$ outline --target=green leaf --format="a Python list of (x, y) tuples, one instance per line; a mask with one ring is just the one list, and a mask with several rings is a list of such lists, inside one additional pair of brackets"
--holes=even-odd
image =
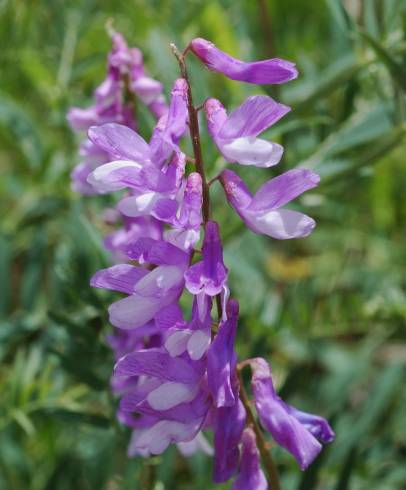
[(17, 140), (18, 144), (27, 160), (30, 164), (31, 168), (35, 168), (39, 166), (43, 157), (43, 152), (41, 140), (36, 128), (36, 124), (32, 121), (31, 117), (26, 110), (10, 97), (5, 94), (0, 93), (0, 124), (9, 130)]
[(406, 90), (406, 70), (402, 64), (398, 62), (386, 48), (383, 44), (369, 34), (363, 31), (359, 30), (355, 33), (364, 40), (374, 52), (379, 60), (384, 64), (390, 73), (392, 77), (399, 85), (403, 90)]

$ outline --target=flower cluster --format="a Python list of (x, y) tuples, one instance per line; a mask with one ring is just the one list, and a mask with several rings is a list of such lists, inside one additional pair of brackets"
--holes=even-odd
[[(116, 32), (111, 32), (112, 48), (107, 59), (107, 76), (94, 92), (95, 103), (86, 109), (74, 107), (69, 110), (67, 118), (72, 129), (79, 134), (86, 134), (90, 127), (111, 123), (117, 123), (133, 129), (137, 129), (137, 123), (135, 115), (135, 104), (139, 101), (145, 105), (157, 120), (167, 113), (168, 107), (163, 94), (163, 86), (160, 82), (149, 77), (145, 70), (141, 51), (137, 48), (129, 48), (123, 36)], [(134, 219), (122, 214), (117, 210), (107, 209), (104, 217), (108, 224), (122, 223), (124, 225), (105, 238), (105, 246), (118, 261), (126, 258), (122, 251), (128, 244), (136, 238), (145, 234), (145, 228), (150, 233), (155, 234), (159, 232), (159, 224), (147, 218)], [(97, 189), (88, 182), (88, 178), (92, 171), (99, 166), (111, 161), (112, 155), (86, 137), (79, 147), (80, 163), (74, 168), (71, 174), (73, 190), (84, 195), (92, 195), (105, 192), (101, 189)]]
[[(213, 431), (214, 461), (213, 481), (224, 482), (235, 476), (232, 489), (265, 490), (268, 485), (259, 460), (266, 448), (261, 427), (270, 433), (275, 441), (295, 457), (301, 469), (306, 469), (322, 449), (321, 443), (331, 442), (335, 435), (325, 419), (298, 410), (284, 402), (275, 391), (270, 367), (262, 357), (238, 362), (235, 344), (240, 306), (230, 293), (227, 268), (224, 263), (219, 224), (211, 218), (208, 184), (204, 173), (199, 136), (199, 125), (185, 63), (186, 53), (191, 52), (210, 69), (222, 73), (230, 79), (256, 84), (284, 83), (297, 77), (297, 72), (293, 63), (278, 59), (246, 63), (231, 57), (206, 40), (193, 39), (182, 55), (174, 48), (183, 75), (173, 85), (168, 110), (160, 116), (148, 143), (137, 133), (129, 118), (123, 120), (126, 107), (121, 105), (113, 120), (104, 120), (99, 99), (94, 109), (98, 114), (88, 131), (89, 146), (107, 157), (90, 171), (85, 183), (96, 193), (121, 192), (117, 209), (135, 229), (120, 241), (120, 251), (127, 261), (97, 272), (91, 280), (92, 286), (117, 291), (126, 296), (110, 305), (108, 318), (117, 331), (107, 339), (117, 358), (111, 383), (120, 400), (118, 418), (133, 430), (128, 454), (145, 456), (162, 453), (171, 443), (177, 443), (182, 453), (188, 454), (199, 448), (211, 453), (212, 449), (204, 438), (203, 430)], [(219, 181), (230, 204), (252, 232), (278, 239), (298, 238), (308, 236), (316, 225), (313, 219), (301, 213), (284, 208), (290, 201), (318, 184), (320, 178), (308, 169), (293, 169), (268, 181), (253, 194), (235, 172), (227, 168), (211, 182)], [(229, 163), (267, 168), (278, 164), (284, 151), (280, 145), (260, 138), (260, 134), (289, 112), (289, 108), (264, 95), (249, 98), (228, 115), (220, 101), (208, 97), (203, 106), (209, 133), (222, 156)], [(134, 51), (112, 49), (110, 66), (129, 74), (134, 91), (137, 80), (133, 78)], [(257, 416), (247, 399), (240, 372), (246, 365), (252, 369), (251, 385)], [(189, 127), (195, 158), (185, 155), (180, 144)], [(180, 297), (184, 305), (190, 297), (191, 313), (186, 318), (180, 307)]]

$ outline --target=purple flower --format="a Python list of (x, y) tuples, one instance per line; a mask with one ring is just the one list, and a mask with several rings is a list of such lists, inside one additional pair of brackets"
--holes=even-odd
[[(145, 75), (141, 51), (136, 48), (129, 48), (125, 40), (121, 34), (115, 32), (112, 36), (113, 47), (108, 57), (108, 66), (107, 77), (94, 92), (95, 104), (85, 109), (72, 107), (68, 112), (67, 119), (73, 130), (80, 132), (88, 130), (92, 126), (97, 126), (109, 123), (118, 123), (133, 129), (136, 125), (133, 114), (133, 107), (125, 103), (125, 90), (129, 89), (133, 91), (158, 119), (169, 111), (162, 93), (162, 84)], [(72, 171), (72, 189), (83, 194), (90, 195), (104, 190), (96, 190), (86, 181), (89, 174), (98, 166), (112, 160), (109, 154), (88, 142), (85, 151), (81, 151), (81, 155), (85, 159)], [(98, 159), (91, 145), (99, 152)]]
[[(91, 141), (100, 148), (116, 159), (94, 170), (88, 177), (88, 182), (96, 189), (101, 192), (115, 191), (126, 188), (131, 188), (131, 195), (120, 201), (118, 208), (124, 215), (134, 217), (148, 215), (159, 217), (163, 206), (168, 206), (168, 201), (175, 200), (183, 182), (183, 178), (185, 163), (185, 157), (178, 147), (179, 140), (185, 131), (187, 117), (185, 80), (179, 79), (174, 84), (169, 112), (161, 118), (155, 129), (149, 145), (135, 132), (126, 127), (114, 124), (90, 128), (88, 133)], [(171, 212), (175, 212), (178, 204), (169, 202)], [(157, 209), (158, 203), (163, 200), (163, 204)]]
[(252, 386), (256, 407), (262, 425), (269, 431), (276, 442), (292, 454), (299, 464), (303, 471), (310, 465), (320, 452), (322, 447), (318, 439), (324, 443), (331, 442), (334, 438), (334, 433), (326, 420), (320, 417), (298, 411), (281, 400), (274, 388), (270, 368), (264, 359), (258, 358), (249, 361), (253, 371)]
[(223, 290), (227, 280), (228, 271), (225, 266), (223, 260), (223, 253), (219, 233), (219, 228), (217, 223), (213, 221), (208, 221), (205, 227), (205, 235), (202, 250), (203, 260), (198, 262), (190, 267), (185, 274), (186, 287), (192, 294), (196, 295), (202, 293), (211, 296), (215, 296)]
[(127, 217), (116, 211), (118, 215), (118, 219), (122, 218), (123, 224), (124, 226), (104, 237), (104, 247), (111, 252), (115, 262), (124, 262), (127, 258), (127, 250), (131, 244), (135, 243), (139, 238), (143, 237), (152, 238), (156, 240), (161, 240), (163, 237), (163, 227), (161, 222), (152, 217), (145, 216), (134, 218)]
[(236, 162), (243, 165), (253, 165), (259, 167), (269, 167), (278, 164), (283, 154), (283, 146), (256, 137), (267, 129), (290, 111), (290, 108), (276, 102), (270, 96), (251, 96), (239, 107), (232, 112), (228, 117), (222, 104), (217, 99), (207, 99), (204, 105), (209, 131), (223, 157), (229, 162)]
[(166, 231), (165, 236), (166, 240), (185, 250), (189, 250), (200, 238), (200, 228), (202, 221), (202, 180), (200, 174), (193, 172), (188, 176), (184, 190), (179, 192), (176, 199), (164, 198), (159, 199), (154, 206), (153, 213), (160, 220), (170, 224), (173, 229)]
[(230, 79), (256, 84), (279, 84), (287, 82), (296, 78), (298, 74), (294, 63), (277, 58), (253, 62), (244, 62), (234, 58), (217, 48), (213, 43), (201, 38), (194, 38), (189, 45), (189, 49), (211, 70), (222, 73)]
[(264, 234), (277, 239), (288, 239), (308, 236), (315, 227), (315, 221), (307, 215), (281, 207), (286, 204), (304, 192), (315, 187), (320, 180), (318, 175), (308, 169), (294, 169), (286, 172), (270, 180), (260, 187), (254, 197), (252, 195), (241, 178), (233, 172), (227, 169), (220, 174), (220, 181), (224, 189), (229, 202), (250, 229), (258, 234)]
[(204, 363), (193, 361), (187, 357), (173, 357), (161, 349), (149, 349), (132, 353), (120, 359), (116, 365), (114, 373), (115, 377), (139, 376), (139, 382), (121, 398), (120, 407), (121, 412), (134, 412), (152, 417), (150, 426), (135, 429), (130, 446), (130, 454), (160, 454), (171, 443), (190, 441), (194, 439), (203, 423), (209, 407), (204, 380)]
[(256, 443), (256, 437), (254, 431), (249, 427), (244, 430), (242, 437), (242, 446), (240, 467), (238, 475), (232, 486), (232, 490), (268, 490), (268, 485), (264, 474), (260, 467), (260, 461), (259, 454)]
[(128, 250), (128, 255), (136, 260), (152, 263), (158, 266), (151, 271), (143, 268), (123, 264), (104, 269), (96, 273), (91, 280), (91, 286), (111, 289), (125, 293), (129, 296), (112, 304), (109, 309), (110, 322), (116, 327), (124, 329), (131, 329), (139, 327), (151, 320), (162, 309), (177, 301), (184, 288), (184, 273), (188, 265), (189, 257), (185, 252), (166, 242), (150, 239), (143, 239), (136, 242), (132, 248)]
[(184, 322), (182, 318), (174, 318), (174, 322), (166, 332), (166, 338), (164, 345), (169, 354), (174, 357), (181, 355), (186, 351), (192, 360), (199, 360), (205, 355), (211, 341), (211, 329), (212, 321), (210, 313), (212, 305), (211, 300), (205, 302), (203, 307), (205, 311), (201, 312), (199, 310), (197, 298), (195, 298), (192, 309), (192, 317), (190, 322)]
[(221, 407), (214, 410), (213, 419), (214, 441), (214, 447), (215, 451), (214, 464), (213, 481), (216, 483), (224, 482), (231, 478), (238, 470), (239, 456), (239, 448), (238, 448), (245, 425), (246, 419), (246, 413), (241, 401), (239, 399), (232, 407)]
[(220, 324), (218, 332), (213, 341), (208, 351), (207, 358), (207, 377), (209, 389), (214, 401), (215, 407), (222, 407), (233, 406), (237, 403), (238, 391), (237, 386), (236, 371), (237, 357), (234, 348), (239, 308), (238, 302), (234, 300), (230, 300), (227, 306), (227, 315), (228, 319)]

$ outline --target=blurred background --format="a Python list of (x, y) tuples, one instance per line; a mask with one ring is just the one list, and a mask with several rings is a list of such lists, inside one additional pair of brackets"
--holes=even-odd
[[(77, 162), (77, 138), (67, 126), (65, 114), (70, 105), (89, 106), (93, 89), (103, 80), (110, 43), (104, 27), (109, 17), (132, 45), (141, 48), (150, 74), (165, 84), (167, 94), (179, 71), (167, 44), (173, 40), (181, 49), (194, 37), (203, 36), (242, 60), (279, 57), (297, 62), (301, 77), (282, 87), (257, 87), (231, 81), (209, 72), (190, 57), (191, 78), (197, 104), (210, 95), (221, 99), (229, 109), (240, 104), (245, 97), (262, 91), (293, 107), (293, 111), (265, 135), (285, 145), (285, 157), (276, 170), (237, 169), (254, 190), (271, 176), (300, 164), (315, 170), (323, 177), (321, 185), (298, 201), (297, 206), (316, 219), (319, 226), (308, 239), (282, 243), (247, 232), (229, 207), (216, 183), (212, 188), (216, 219), (221, 223), (233, 293), (240, 300), (242, 315), (239, 327), (238, 351), (241, 358), (260, 355), (271, 361), (281, 396), (302, 409), (329, 418), (338, 436), (306, 473), (301, 473), (291, 455), (273, 448), (285, 490), (393, 490), (406, 488), (406, 392), (403, 385), (406, 367), (405, 234), (406, 142), (406, 2), (402, 0), (240, 0), (141, 0), (125, 1), (0, 0), (0, 199), (2, 212), (0, 232), (0, 490), (121, 490), (201, 490), (211, 488), (211, 458), (200, 454), (185, 460), (174, 446), (161, 456), (144, 461), (125, 457), (129, 432), (114, 421), (116, 402), (107, 390), (113, 361), (104, 337), (110, 330), (105, 314), (112, 295), (89, 288), (89, 276), (110, 261), (101, 244), (106, 229), (100, 213), (112, 197), (84, 198), (70, 191), (70, 171)], [(213, 176), (224, 164), (203, 129), (203, 149), (209, 176)], [(141, 133), (149, 138), (153, 122), (146, 112), (141, 114)]]

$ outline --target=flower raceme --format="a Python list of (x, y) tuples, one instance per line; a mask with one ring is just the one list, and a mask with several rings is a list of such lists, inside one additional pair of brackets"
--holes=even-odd
[[(219, 483), (234, 477), (233, 490), (267, 490), (268, 484), (261, 463), (261, 449), (266, 447), (261, 427), (296, 459), (301, 469), (306, 469), (320, 452), (322, 443), (331, 442), (335, 435), (325, 419), (299, 411), (285, 402), (276, 394), (269, 365), (261, 357), (239, 363), (235, 345), (238, 328), (239, 305), (230, 292), (219, 223), (206, 217), (213, 215), (200, 149), (199, 129), (194, 120), (197, 109), (192, 106), (191, 91), (184, 56), (191, 51), (209, 68), (235, 80), (256, 84), (284, 83), (297, 77), (295, 64), (279, 59), (244, 62), (231, 57), (203, 38), (193, 39), (183, 54), (176, 52), (182, 75), (173, 85), (168, 108), (162, 104), (162, 85), (146, 76), (139, 51), (128, 49), (119, 34), (109, 57), (108, 78), (96, 92), (96, 106), (84, 114), (73, 110), (69, 117), (75, 128), (88, 128), (88, 147), (94, 155), (103, 157), (82, 177), (92, 193), (121, 193), (115, 213), (124, 218), (124, 227), (106, 238), (104, 245), (123, 261), (97, 272), (91, 280), (91, 286), (112, 290), (125, 296), (109, 306), (109, 318), (116, 331), (106, 339), (114, 352), (116, 363), (111, 381), (112, 390), (121, 398), (117, 418), (133, 430), (127, 454), (145, 456), (162, 453), (171, 443), (176, 443), (183, 455), (199, 449), (214, 455), (213, 480)], [(295, 210), (286, 209), (285, 205), (318, 184), (320, 178), (311, 170), (295, 168), (270, 179), (252, 194), (238, 174), (227, 168), (211, 181), (219, 180), (227, 200), (251, 231), (278, 239), (302, 238), (310, 234), (316, 225), (313, 219)], [(258, 136), (289, 112), (290, 108), (264, 95), (251, 96), (229, 114), (219, 100), (209, 97), (202, 106), (211, 138), (227, 163), (264, 168), (277, 166), (283, 154), (283, 147)], [(105, 120), (105, 110), (117, 97), (118, 86), (123, 91), (123, 76), (126, 90), (132, 90), (158, 118), (148, 143), (136, 130), (135, 121), (123, 118), (123, 107)], [(252, 370), (252, 390), (258, 422), (252, 407), (246, 401), (238, 371), (249, 364)], [(193, 141), (194, 157), (187, 156), (181, 146), (188, 128)], [(213, 450), (204, 438), (203, 431), (213, 431)], [(278, 479), (264, 459), (264, 468), (274, 483)], [(191, 304), (189, 316), (182, 312), (180, 301)]]

